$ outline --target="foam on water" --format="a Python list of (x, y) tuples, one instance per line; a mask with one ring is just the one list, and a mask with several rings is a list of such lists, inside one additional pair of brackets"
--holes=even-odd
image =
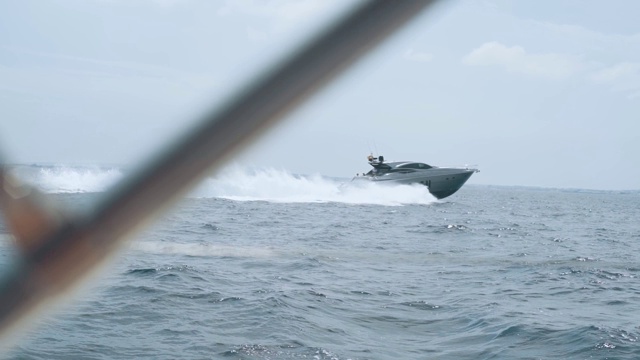
[(205, 180), (201, 186), (193, 192), (192, 196), (203, 198), (211, 197), (224, 198), (239, 201), (258, 201), (256, 200), (289, 203), (324, 202), (335, 202), (353, 204), (369, 204), (388, 205), (392, 206), (406, 204), (428, 204), (437, 200), (428, 192), (426, 187), (418, 185), (381, 185), (365, 181), (357, 182), (334, 180), (317, 174), (308, 176), (294, 175), (287, 171), (270, 168), (250, 171), (237, 166), (227, 168), (216, 177)]
[(146, 241), (144, 242), (137, 242), (131, 245), (133, 249), (147, 253), (166, 255), (179, 255), (203, 257), (209, 257), (213, 256), (224, 257), (268, 258), (274, 256), (273, 250), (265, 248), (246, 246), (231, 246), (211, 244), (192, 244), (168, 243), (160, 242)]
[(56, 166), (40, 166), (20, 167), (15, 170), (19, 177), (28, 183), (38, 188), (47, 193), (86, 193), (103, 192), (122, 178), (123, 174), (121, 170), (116, 168), (84, 167), (78, 166), (54, 165)]
[[(216, 175), (206, 179), (188, 196), (195, 198), (223, 198), (238, 201), (265, 201), (285, 203), (330, 202), (353, 204), (373, 204), (391, 206), (407, 204), (428, 204), (436, 201), (425, 186), (417, 185), (382, 185), (365, 181), (352, 182), (348, 179), (339, 180), (328, 178), (318, 174), (310, 175), (295, 175), (286, 170), (270, 168), (254, 170), (237, 165), (232, 165), (219, 171)], [(45, 166), (22, 166), (15, 169), (18, 177), (48, 193), (85, 193), (104, 192), (126, 175), (123, 170), (113, 167), (92, 167), (84, 166), (49, 165)]]

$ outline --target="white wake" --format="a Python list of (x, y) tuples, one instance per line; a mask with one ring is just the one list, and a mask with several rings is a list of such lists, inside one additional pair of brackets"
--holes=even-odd
[[(318, 175), (296, 175), (284, 170), (271, 168), (263, 169), (249, 169), (235, 164), (218, 171), (216, 175), (207, 178), (188, 196), (195, 198), (223, 198), (238, 201), (265, 201), (285, 203), (330, 202), (353, 204), (372, 204), (392, 206), (407, 204), (428, 204), (437, 200), (428, 192), (426, 187), (419, 185), (382, 185), (366, 181), (350, 181), (350, 179), (333, 179)], [(103, 167), (54, 165), (56, 166), (24, 166), (18, 169), (19, 177), (48, 193), (89, 193), (106, 191), (125, 176), (125, 172), (117, 167), (109, 168)]]
[(224, 198), (239, 201), (267, 201), (287, 203), (322, 202), (336, 202), (354, 204), (398, 205), (407, 204), (428, 204), (437, 200), (428, 192), (426, 187), (419, 185), (382, 185), (365, 181), (356, 181), (331, 179), (317, 174), (308, 176), (295, 175), (285, 170), (269, 169), (255, 170), (251, 171), (235, 166), (223, 170), (217, 177), (206, 179), (191, 195), (195, 197), (209, 197)]

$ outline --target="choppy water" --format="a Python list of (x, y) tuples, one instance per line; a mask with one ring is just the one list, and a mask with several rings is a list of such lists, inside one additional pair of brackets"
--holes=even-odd
[[(135, 240), (121, 258), (85, 293), (55, 316), (44, 319), (7, 357), (42, 359), (176, 359), (431, 359), (640, 359), (640, 255), (640, 192), (609, 192), (481, 186), (470, 183), (452, 197), (437, 202), (423, 187), (345, 187), (338, 181), (315, 176), (298, 178), (284, 171), (268, 170), (246, 172), (236, 169), (227, 176), (208, 180), (180, 206)], [(52, 167), (30, 169), (31, 180), (71, 206), (84, 206), (123, 174), (113, 169)]]

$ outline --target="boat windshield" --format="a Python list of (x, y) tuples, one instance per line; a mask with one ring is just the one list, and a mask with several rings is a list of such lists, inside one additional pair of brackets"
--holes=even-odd
[(402, 168), (419, 169), (429, 169), (433, 167), (429, 165), (422, 163), (406, 163), (408, 164), (403, 164), (398, 166), (398, 168)]

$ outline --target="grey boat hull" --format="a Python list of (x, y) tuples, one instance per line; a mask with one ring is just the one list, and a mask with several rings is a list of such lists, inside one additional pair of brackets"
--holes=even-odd
[(432, 168), (430, 169), (417, 171), (409, 173), (387, 173), (379, 176), (374, 174), (359, 176), (355, 177), (354, 180), (362, 181), (366, 180), (379, 183), (398, 184), (421, 184), (428, 187), (429, 192), (438, 199), (443, 199), (456, 193), (477, 170), (473, 169), (445, 168)]

